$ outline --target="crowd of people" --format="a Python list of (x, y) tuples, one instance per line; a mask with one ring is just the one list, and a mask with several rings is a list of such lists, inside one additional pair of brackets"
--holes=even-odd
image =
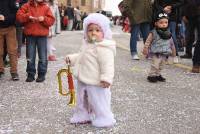
[[(169, 17), (169, 24), (168, 28), (171, 32), (175, 48), (176, 48), (176, 55), (174, 58), (174, 63), (178, 63), (180, 58), (185, 58), (192, 59), (193, 65), (192, 72), (196, 73), (200, 73), (200, 46), (199, 42), (200, 36), (199, 22), (200, 10), (200, 5), (198, 0), (142, 0), (138, 1), (132, 0), (124, 0), (119, 4), (119, 8), (122, 14), (122, 16), (114, 18), (115, 22), (123, 26), (123, 31), (131, 33), (130, 44), (131, 55), (133, 60), (139, 60), (140, 58), (137, 51), (137, 43), (138, 35), (142, 37), (145, 44), (145, 40), (146, 41), (148, 33), (154, 28), (154, 24), (156, 20), (156, 17), (159, 12), (165, 12)], [(180, 56), (178, 52), (183, 51), (185, 46), (185, 54)], [(194, 51), (193, 53), (192, 49), (195, 45)]]
[[(55, 51), (56, 49), (52, 43), (52, 39), (63, 30), (70, 30), (68, 31), (77, 30), (82, 30), (82, 24), (83, 20), (87, 15), (87, 13), (80, 10), (78, 6), (75, 8), (70, 4), (66, 7), (62, 5), (64, 4), (58, 5), (57, 0), (2, 0), (0, 3), (0, 65), (0, 80), (4, 75), (4, 67), (10, 66), (10, 71), (13, 81), (19, 80), (19, 77), (17, 69), (18, 58), (20, 58), (21, 54), (21, 50), (22, 46), (26, 45), (27, 67), (27, 77), (26, 81), (29, 82), (34, 81), (36, 72), (35, 66), (36, 50), (37, 47), (39, 59), (38, 65), (38, 77), (37, 82), (42, 82), (45, 80), (45, 76), (47, 68), (47, 61), (56, 61), (56, 56)], [(34, 36), (39, 37), (45, 37), (43, 38), (34, 38)], [(43, 13), (44, 10), (46, 14)], [(7, 59), (9, 55), (9, 60)], [(47, 53), (47, 57), (45, 56)], [(44, 48), (42, 47), (47, 46)]]

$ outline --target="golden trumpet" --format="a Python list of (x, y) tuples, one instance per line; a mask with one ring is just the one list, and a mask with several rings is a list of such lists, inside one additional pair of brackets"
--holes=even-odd
[[(71, 106), (75, 106), (76, 102), (76, 98), (75, 93), (74, 84), (72, 74), (70, 69), (70, 65), (69, 64), (67, 69), (60, 69), (57, 74), (58, 81), (59, 87), (59, 93), (64, 96), (66, 96), (70, 95), (70, 99), (68, 105)], [(62, 81), (61, 75), (64, 73), (66, 73), (67, 76), (69, 89), (68, 88), (69, 92), (66, 92), (66, 90), (63, 90)]]

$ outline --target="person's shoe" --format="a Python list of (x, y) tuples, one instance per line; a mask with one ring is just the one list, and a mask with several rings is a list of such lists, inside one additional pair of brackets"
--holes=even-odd
[(36, 82), (43, 82), (45, 80), (45, 76), (41, 76), (39, 75), (36, 80)]
[(137, 54), (133, 54), (135, 55), (132, 55), (132, 60), (139, 60), (140, 59)]
[(179, 57), (187, 59), (192, 59), (192, 55), (186, 54)]
[(193, 66), (192, 71), (190, 72), (195, 73), (200, 73), (200, 66)]
[(179, 59), (178, 56), (175, 56), (173, 59), (173, 63), (175, 64), (179, 63)]
[(156, 83), (158, 81), (156, 76), (149, 76), (148, 75), (147, 80), (152, 83)]
[(30, 74), (28, 74), (26, 81), (27, 82), (33, 82), (35, 79), (34, 75)]
[(56, 59), (55, 55), (49, 55), (48, 57), (48, 61), (56, 61)]
[(167, 80), (163, 77), (161, 76), (163, 75), (158, 75), (160, 76), (156, 76), (157, 80), (161, 82), (165, 82)]
[(0, 72), (0, 80), (3, 78), (4, 74), (4, 72)]
[(11, 73), (12, 80), (14, 81), (18, 81), (19, 79), (19, 75), (16, 73)]

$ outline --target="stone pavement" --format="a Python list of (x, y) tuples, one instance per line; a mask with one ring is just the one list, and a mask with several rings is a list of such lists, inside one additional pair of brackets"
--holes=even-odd
[[(22, 56), (19, 60), (19, 69), (20, 81), (16, 82), (11, 81), (8, 67), (6, 70), (4, 79), (0, 81), (0, 134), (200, 134), (200, 128), (200, 75), (190, 73), (189, 70), (176, 67), (172, 65), (166, 65), (162, 72), (167, 81), (163, 83), (158, 83), (154, 84), (147, 82), (146, 78), (150, 65), (148, 60), (132, 61), (129, 52), (125, 49), (117, 48), (117, 55), (115, 59), (115, 79), (111, 90), (112, 92), (112, 109), (118, 123), (112, 128), (107, 128), (103, 129), (99, 128), (95, 128), (90, 125), (72, 125), (68, 122), (72, 114), (72, 109), (67, 104), (70, 98), (59, 95), (58, 90), (58, 85), (56, 77), (57, 72), (62, 68), (65, 68), (64, 58), (66, 54), (77, 52), (81, 44), (82, 32), (78, 31), (74, 31), (72, 32), (66, 31), (54, 38), (54, 43), (56, 47), (56, 53), (58, 60), (54, 62), (49, 62), (46, 80), (44, 83), (38, 83), (34, 82), (30, 83), (25, 82), (26, 76), (25, 70), (26, 68), (25, 49), (23, 46), (23, 52)], [(126, 34), (120, 32), (118, 28), (113, 28), (115, 41), (116, 40), (118, 45), (128, 46), (129, 38)]]

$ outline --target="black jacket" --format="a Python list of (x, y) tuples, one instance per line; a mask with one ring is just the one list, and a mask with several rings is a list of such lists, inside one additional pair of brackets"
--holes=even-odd
[(192, 18), (200, 15), (200, 6), (198, 2), (197, 4), (195, 0), (185, 0), (185, 3), (183, 8), (183, 12), (182, 16), (186, 16), (188, 20), (189, 19), (193, 19)]
[(154, 14), (153, 18), (154, 16), (154, 20), (156, 15), (159, 11), (160, 12), (164, 10), (164, 7), (168, 6), (172, 6), (172, 11), (169, 15), (170, 21), (177, 21), (178, 18), (177, 17), (179, 16), (177, 11), (178, 11), (180, 7), (184, 5), (184, 0), (155, 0), (153, 6), (153, 11), (154, 9), (153, 14)]
[(10, 26), (15, 25), (16, 13), (17, 9), (16, 5), (15, 0), (0, 0), (0, 14), (4, 15), (5, 19), (4, 21), (0, 21), (0, 28), (6, 28)]

